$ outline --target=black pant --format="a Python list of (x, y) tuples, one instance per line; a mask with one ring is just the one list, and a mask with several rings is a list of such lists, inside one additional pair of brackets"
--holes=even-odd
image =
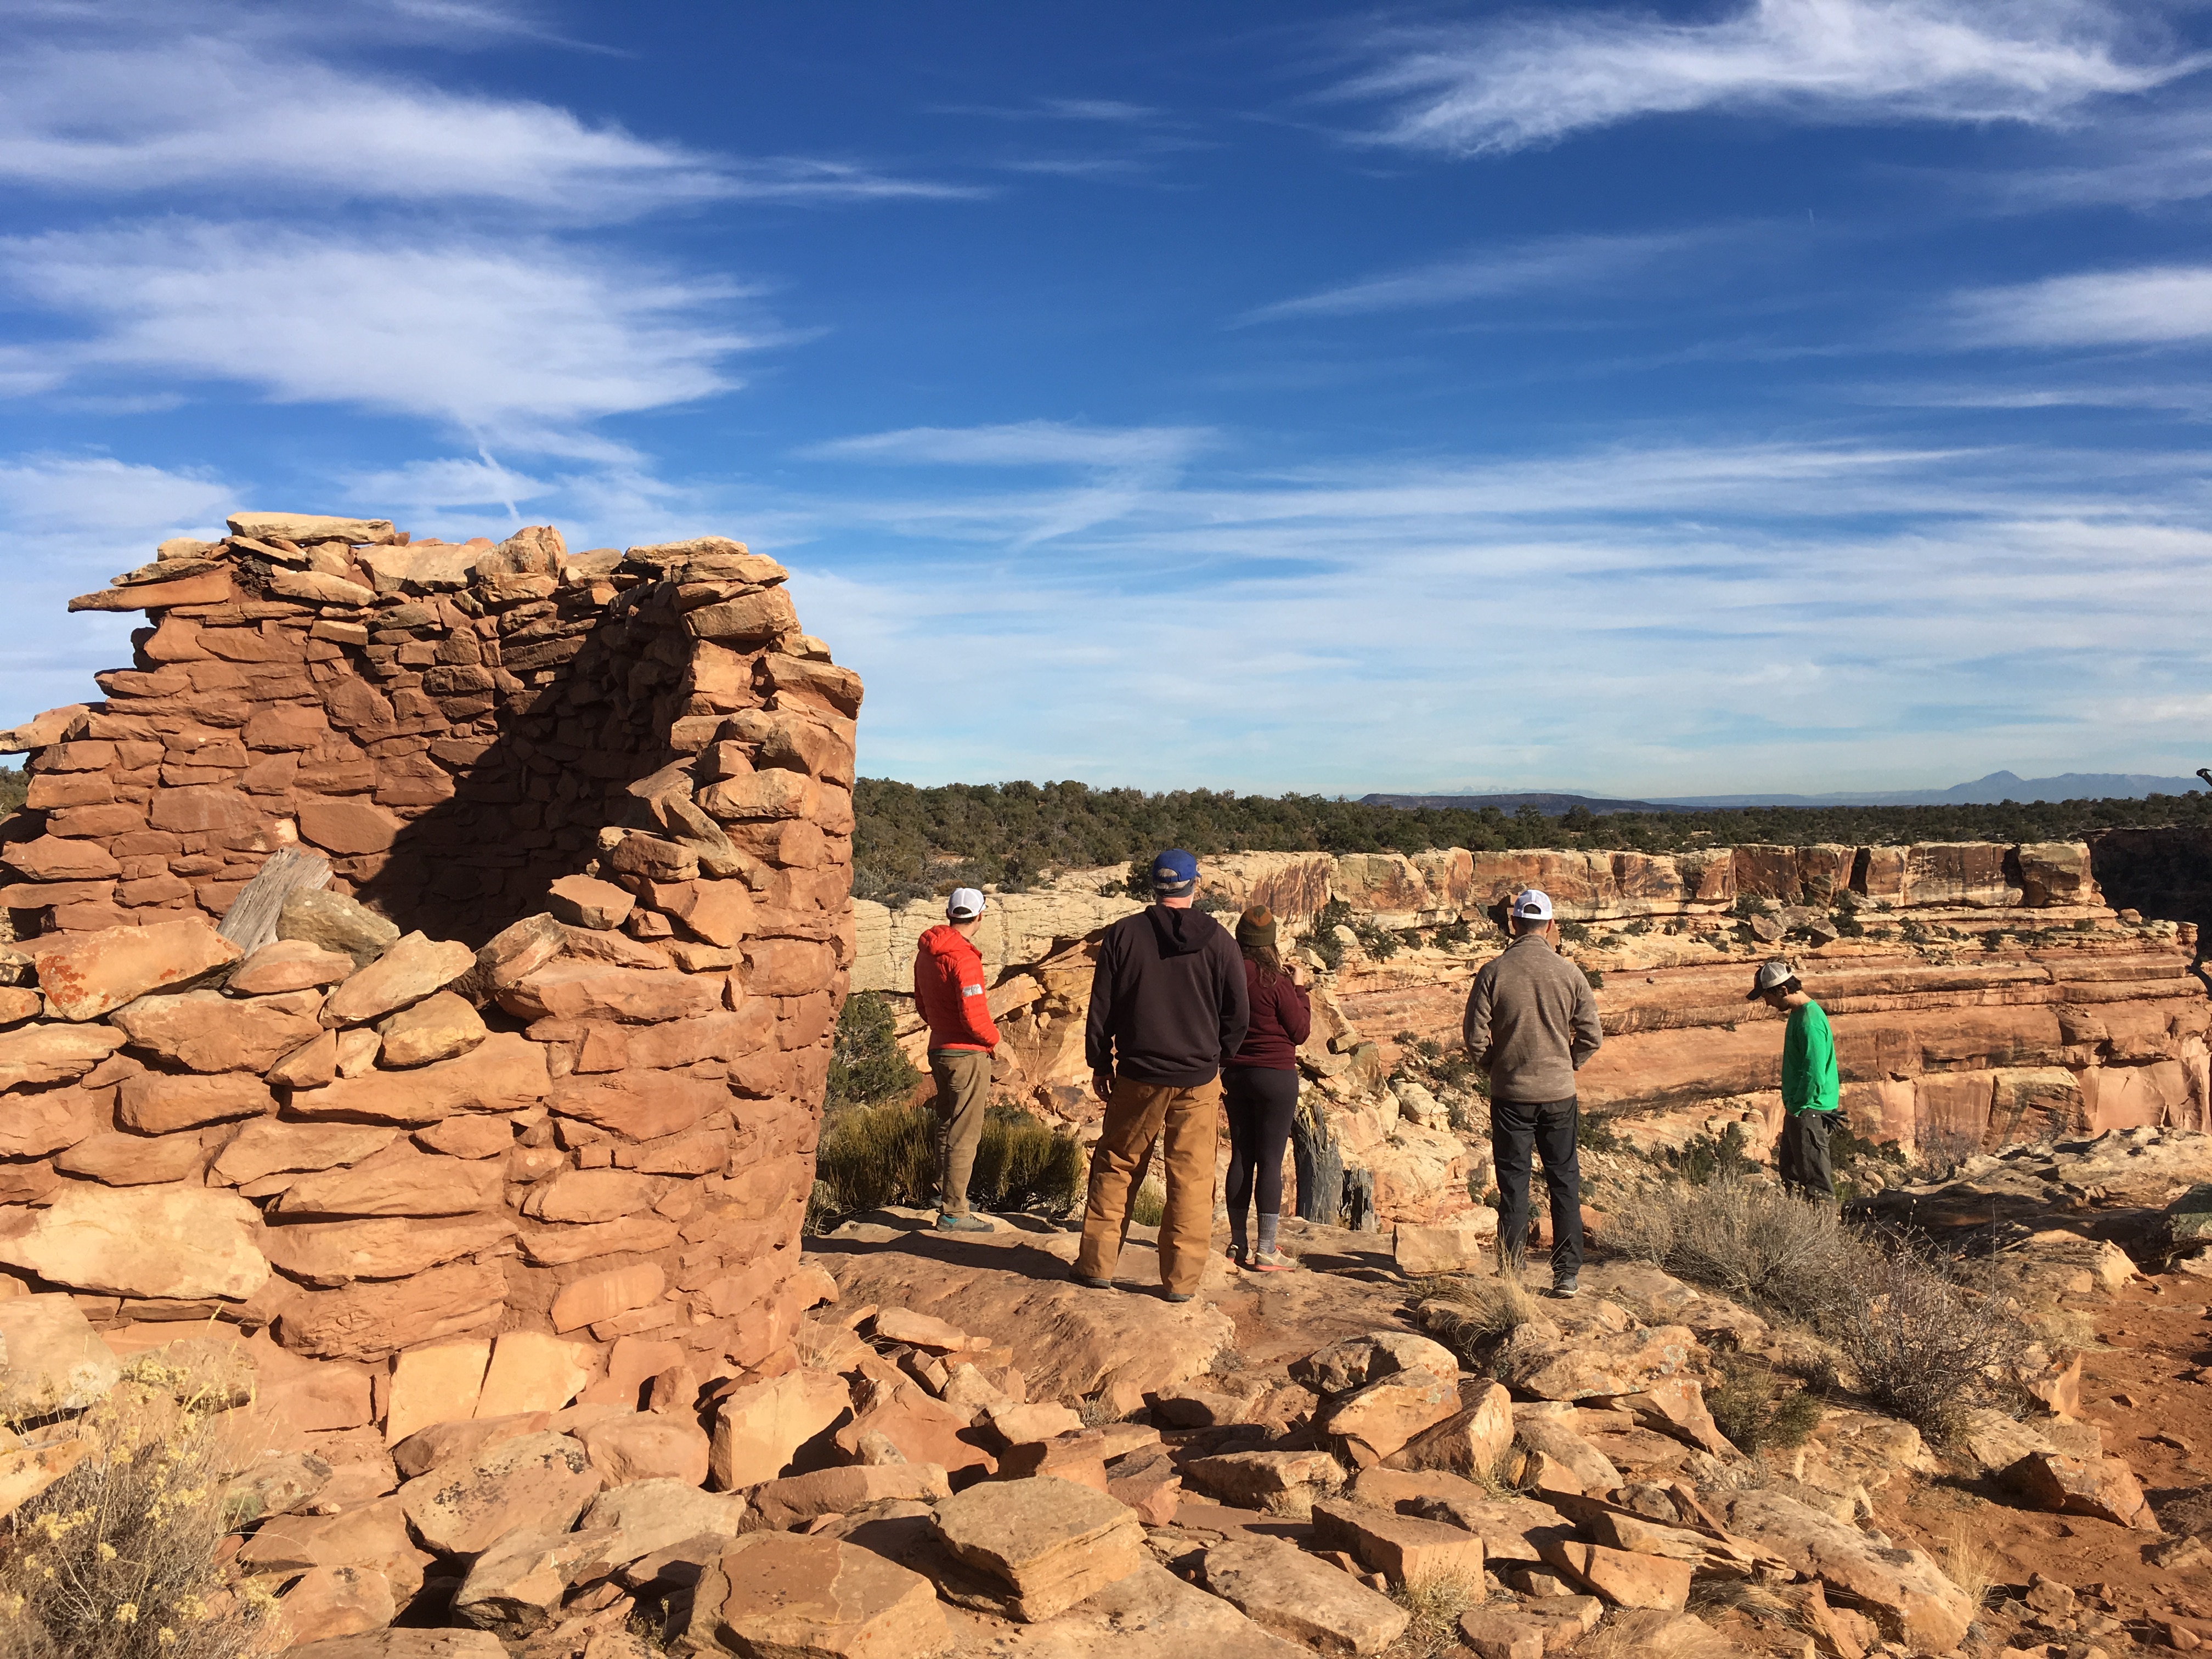
[(1231, 1154), (1225, 1193), (1228, 1216), (1241, 1222), (1256, 1191), (1258, 1212), (1266, 1216), (1282, 1213), (1282, 1162), (1298, 1097), (1298, 1074), (1295, 1070), (1231, 1065), (1223, 1069), (1224, 1096), (1231, 1142)]
[(1532, 1149), (1541, 1159), (1550, 1205), (1553, 1241), (1552, 1264), (1555, 1282), (1576, 1277), (1583, 1262), (1584, 1238), (1580, 1213), (1577, 1097), (1532, 1103), (1493, 1099), (1491, 1104), (1492, 1152), (1499, 1197), (1499, 1247), (1507, 1261), (1516, 1264), (1524, 1259), (1529, 1236), (1529, 1200)]
[(1786, 1189), (1821, 1203), (1834, 1203), (1833, 1182), (1829, 1151), (1830, 1132), (1836, 1113), (1814, 1109), (1787, 1114), (1777, 1149), (1778, 1172)]

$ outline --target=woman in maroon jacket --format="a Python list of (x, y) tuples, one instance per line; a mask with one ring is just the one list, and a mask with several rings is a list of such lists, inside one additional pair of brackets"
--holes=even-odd
[[(1276, 920), (1263, 905), (1244, 911), (1235, 931), (1249, 992), (1250, 1023), (1243, 1044), (1224, 1069), (1224, 1096), (1232, 1142), (1226, 1197), (1232, 1240), (1230, 1254), (1240, 1265), (1255, 1271), (1281, 1271), (1297, 1265), (1276, 1249), (1282, 1194), (1282, 1164), (1299, 1092), (1296, 1051), (1310, 1031), (1310, 999), (1278, 954)], [(1259, 1228), (1256, 1249), (1248, 1243), (1247, 1213), (1256, 1195)]]

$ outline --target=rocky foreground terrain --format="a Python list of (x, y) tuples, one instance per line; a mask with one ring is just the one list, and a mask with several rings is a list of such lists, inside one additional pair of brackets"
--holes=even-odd
[[(1423, 1241), (1291, 1224), (1299, 1273), (1249, 1276), (1219, 1260), (1194, 1303), (1172, 1307), (1154, 1292), (1148, 1234), (1138, 1229), (1113, 1292), (1071, 1284), (1073, 1232), (1024, 1217), (980, 1239), (941, 1237), (919, 1212), (854, 1218), (810, 1246), (794, 1361), (726, 1376), (672, 1366), (618, 1401), (571, 1377), (495, 1389), (468, 1345), (411, 1350), (404, 1363), (444, 1370), (435, 1417), (326, 1430), (283, 1388), (287, 1355), (232, 1327), (128, 1326), (95, 1334), (66, 1295), (0, 1300), (8, 1407), (23, 1425), (0, 1457), (0, 1504), (125, 1452), (132, 1427), (196, 1411), (226, 1495), (216, 1617), (252, 1623), (258, 1644), (326, 1659), (642, 1659), (659, 1652), (781, 1656), (1213, 1654), (1680, 1653), (2117, 1655), (2212, 1641), (2212, 1136), (2142, 1128), (1977, 1158), (1947, 1184), (1893, 1187), (1877, 1202), (1954, 1242), (1994, 1245), (1978, 1273), (2044, 1339), (2015, 1368), (2010, 1409), (1974, 1408), (1945, 1444), (1870, 1407), (1809, 1334), (1601, 1247), (1577, 1301), (1522, 1299), (1482, 1273), (1408, 1275)], [(1711, 1409), (1750, 1367), (1807, 1398), (1796, 1435), (1746, 1455)]]

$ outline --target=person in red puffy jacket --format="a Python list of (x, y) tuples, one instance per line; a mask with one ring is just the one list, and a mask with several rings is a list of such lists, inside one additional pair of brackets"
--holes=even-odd
[(947, 1232), (992, 1231), (991, 1224), (970, 1213), (967, 1189), (990, 1096), (993, 1053), (1001, 1039), (988, 1010), (982, 959), (973, 941), (985, 906), (984, 896), (975, 889), (957, 889), (948, 899), (947, 922), (927, 930), (918, 942), (914, 981), (917, 1007), (930, 1027), (929, 1063), (937, 1090), (933, 1104), (939, 1122), (938, 1228)]
[[(1243, 1043), (1224, 1068), (1224, 1097), (1232, 1146), (1225, 1194), (1231, 1234), (1231, 1255), (1243, 1267), (1257, 1272), (1282, 1271), (1297, 1265), (1277, 1249), (1284, 1156), (1299, 1094), (1296, 1051), (1310, 1033), (1310, 1006), (1308, 994), (1278, 954), (1278, 923), (1267, 907), (1245, 910), (1234, 931), (1249, 988), (1250, 1023)], [(1256, 1197), (1259, 1235), (1255, 1249), (1248, 1238), (1246, 1214)]]

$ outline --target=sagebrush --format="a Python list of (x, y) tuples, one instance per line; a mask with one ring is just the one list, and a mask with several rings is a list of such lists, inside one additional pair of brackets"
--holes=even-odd
[(1922, 1246), (1846, 1224), (1832, 1206), (1802, 1200), (1767, 1182), (1721, 1179), (1704, 1186), (1668, 1185), (1647, 1194), (1615, 1219), (1611, 1242), (1624, 1253), (1766, 1314), (1803, 1324), (1836, 1346), (1868, 1397), (1941, 1440), (1953, 1437), (1968, 1407), (2006, 1401), (2030, 1335), (2019, 1315), (1998, 1296), (1972, 1285), (1962, 1266)]
[(233, 1590), (225, 1587), (218, 1555), (225, 1533), (226, 1458), (210, 1414), (230, 1401), (176, 1390), (186, 1375), (144, 1362), (72, 1426), (91, 1449), (69, 1473), (0, 1522), (0, 1659), (239, 1659), (264, 1648), (274, 1599), (250, 1582)]

